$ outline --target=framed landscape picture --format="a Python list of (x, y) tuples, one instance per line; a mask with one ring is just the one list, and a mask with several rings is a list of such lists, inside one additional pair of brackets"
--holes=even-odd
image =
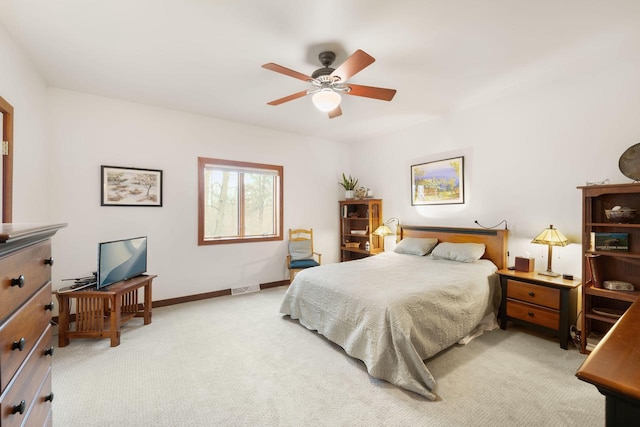
[(411, 181), (412, 205), (416, 206), (425, 205), (460, 204), (464, 204), (464, 156), (424, 163), (411, 166)]
[(162, 170), (144, 169), (109, 166), (101, 166), (101, 206), (151, 206), (162, 207)]

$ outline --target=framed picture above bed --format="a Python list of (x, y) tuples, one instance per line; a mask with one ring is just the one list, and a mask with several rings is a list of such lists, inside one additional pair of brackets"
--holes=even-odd
[(464, 204), (464, 156), (423, 163), (411, 166), (411, 203), (415, 206), (427, 205), (460, 204)]

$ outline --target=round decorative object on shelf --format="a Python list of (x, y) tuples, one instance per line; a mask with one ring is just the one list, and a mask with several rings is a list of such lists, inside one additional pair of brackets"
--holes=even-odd
[(620, 158), (619, 163), (619, 168), (622, 173), (627, 177), (635, 181), (640, 181), (640, 143), (634, 145), (630, 147), (624, 152)]

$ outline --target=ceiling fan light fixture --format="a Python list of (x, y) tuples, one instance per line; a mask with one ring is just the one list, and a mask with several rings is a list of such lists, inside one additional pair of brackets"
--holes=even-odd
[(312, 101), (315, 107), (319, 110), (323, 112), (328, 112), (333, 110), (339, 106), (341, 102), (341, 95), (329, 88), (324, 88), (312, 95)]

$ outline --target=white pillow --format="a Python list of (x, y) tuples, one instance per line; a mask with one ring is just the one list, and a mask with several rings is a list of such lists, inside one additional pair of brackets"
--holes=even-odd
[(444, 259), (470, 263), (479, 260), (483, 255), (485, 251), (485, 245), (480, 243), (456, 243), (444, 242), (437, 245), (433, 250), (431, 256), (435, 259)]
[(436, 238), (418, 238), (406, 237), (398, 243), (394, 249), (394, 252), (402, 254), (406, 254), (422, 256), (429, 254), (433, 249), (437, 245), (438, 241)]

